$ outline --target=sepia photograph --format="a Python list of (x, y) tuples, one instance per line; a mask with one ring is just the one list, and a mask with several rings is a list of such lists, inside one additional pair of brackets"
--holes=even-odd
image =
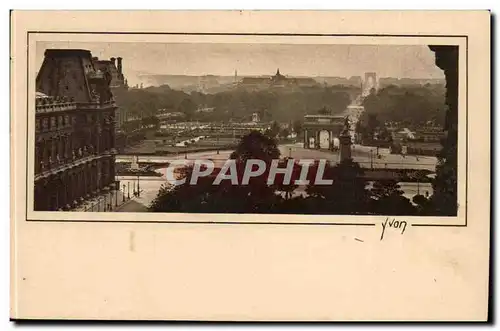
[(326, 42), (287, 43), (271, 40), (247, 42), (233, 38), (234, 42), (150, 42), (146, 33), (139, 42), (112, 41), (113, 35), (102, 33), (98, 42), (71, 40), (71, 36), (51, 34), (52, 40), (36, 42), (30, 51), (34, 57), (35, 95), (33, 160), (34, 174), (32, 202), (34, 211), (271, 214), (352, 215), (457, 216), (458, 206), (457, 186), (459, 45), (436, 44), (411, 43), (411, 39), (386, 38), (392, 43), (362, 44), (370, 38), (358, 38), (358, 43), (332, 36)]
[(490, 256), (491, 125), (490, 46), (491, 13), (484, 11), (12, 11), (10, 143), (11, 169), (11, 320), (151, 321), (260, 322), (491, 321)]

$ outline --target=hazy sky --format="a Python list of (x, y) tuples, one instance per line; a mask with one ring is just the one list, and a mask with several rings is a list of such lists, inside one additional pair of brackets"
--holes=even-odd
[(275, 73), (278, 66), (282, 74), (292, 76), (360, 76), (369, 71), (376, 72), (378, 77), (443, 78), (445, 74), (434, 64), (434, 54), (424, 45), (335, 45), (257, 44), (165, 43), (138, 43), (116, 42), (109, 43), (83, 42), (39, 42), (37, 44), (36, 58), (37, 72), (43, 60), (43, 52), (48, 48), (80, 48), (90, 50), (94, 56), (104, 59), (121, 56), (123, 60), (123, 69), (126, 77), (130, 76), (129, 81), (134, 81), (133, 77), (140, 73), (198, 75), (210, 74), (217, 75), (233, 75), (236, 69), (239, 76), (252, 75), (270, 75)]

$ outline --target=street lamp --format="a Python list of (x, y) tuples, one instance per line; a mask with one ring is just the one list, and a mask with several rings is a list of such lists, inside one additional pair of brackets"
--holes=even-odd
[(373, 149), (370, 149), (370, 162), (371, 168), (373, 171)]
[(127, 184), (127, 196), (129, 200), (130, 198), (130, 181), (128, 181)]
[(123, 193), (122, 191), (123, 195), (123, 199), (122, 202), (126, 201), (125, 200), (125, 189), (126, 185), (124, 183), (123, 186)]
[(217, 134), (216, 146), (217, 144), (216, 148), (217, 146), (217, 152), (215, 153), (219, 154), (219, 137)]
[(140, 197), (140, 189), (139, 182), (140, 178), (138, 174), (137, 177), (137, 196)]

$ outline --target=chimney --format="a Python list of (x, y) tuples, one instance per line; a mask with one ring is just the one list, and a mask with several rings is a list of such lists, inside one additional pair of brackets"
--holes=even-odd
[(122, 57), (118, 57), (117, 60), (117, 69), (120, 75), (122, 74)]
[(115, 64), (115, 60), (117, 60), (113, 57), (111, 57), (110, 60), (113, 64), (114, 66)]

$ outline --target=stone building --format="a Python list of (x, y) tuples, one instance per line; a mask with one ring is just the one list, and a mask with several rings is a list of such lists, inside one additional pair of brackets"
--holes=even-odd
[(110, 88), (112, 77), (108, 71), (99, 71), (92, 60), (91, 51), (76, 49), (50, 49), (45, 51), (45, 58), (36, 79), (35, 166), (34, 210), (41, 211), (70, 210), (78, 207), (86, 200), (109, 191), (117, 190), (119, 186), (115, 179), (115, 114), (116, 106)]
[(303, 131), (304, 129), (304, 148), (317, 149), (323, 149), (334, 150), (339, 147), (339, 138), (344, 129), (345, 117), (341, 116), (327, 115), (306, 115), (304, 118)]
[[(109, 72), (111, 75), (110, 88), (112, 93), (117, 94), (123, 91), (124, 92), (128, 90), (128, 83), (124, 76), (123, 71), (123, 61), (121, 57), (114, 58), (113, 56), (110, 60), (101, 60), (97, 57), (93, 57), (92, 61), (96, 70), (103, 72)], [(126, 109), (118, 107), (115, 112), (115, 116), (116, 120), (115, 123), (117, 129), (120, 128), (127, 119)]]
[(238, 85), (238, 87), (252, 90), (275, 89), (294, 89), (301, 88), (316, 87), (320, 86), (317, 81), (312, 78), (302, 77), (287, 77), (281, 74), (279, 68), (278, 68), (275, 75), (268, 77), (244, 77)]

